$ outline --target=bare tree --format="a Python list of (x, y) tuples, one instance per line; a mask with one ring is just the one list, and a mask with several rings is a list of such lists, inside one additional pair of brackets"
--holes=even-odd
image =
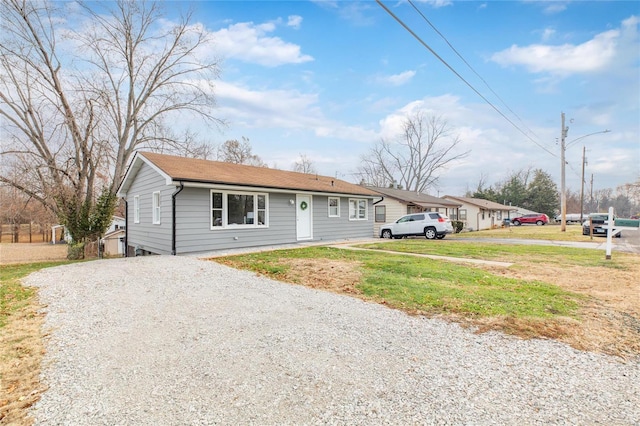
[(317, 171), (311, 159), (304, 154), (300, 154), (300, 159), (296, 160), (293, 166), (293, 171), (302, 173), (311, 174), (316, 174)]
[[(130, 157), (137, 149), (180, 146), (182, 141), (174, 134), (169, 123), (176, 123), (187, 114), (200, 118), (199, 122), (216, 125), (223, 123), (213, 116), (214, 100), (212, 82), (218, 75), (218, 62), (214, 60), (200, 61), (199, 56), (209, 42), (202, 28), (190, 24), (190, 15), (173, 26), (162, 19), (160, 3), (122, 0), (116, 2), (81, 4), (76, 31), (64, 27), (69, 10), (65, 10), (66, 3), (5, 0), (0, 11), (3, 38), (0, 44), (0, 114), (3, 132), (8, 142), (3, 148), (0, 181), (19, 189), (57, 213), (63, 223), (69, 215), (82, 211), (90, 212), (99, 197), (94, 193), (101, 187), (113, 196), (124, 174)], [(15, 168), (25, 171), (27, 178), (13, 179)]]
[(424, 192), (438, 181), (438, 174), (447, 164), (466, 156), (469, 152), (456, 153), (455, 149), (461, 142), (459, 136), (452, 134), (452, 129), (442, 117), (427, 116), (424, 112), (420, 111), (404, 119), (402, 130), (402, 134), (393, 142), (382, 140), (378, 143), (366, 154), (362, 158), (362, 164), (358, 169), (358, 175), (367, 182), (379, 186), (388, 186), (391, 182), (396, 182), (407, 190), (418, 192)]
[(252, 153), (252, 148), (248, 138), (242, 136), (242, 142), (235, 140), (227, 140), (220, 148), (218, 152), (218, 160), (220, 161), (238, 164), (242, 164), (263, 167), (268, 167), (258, 155)]

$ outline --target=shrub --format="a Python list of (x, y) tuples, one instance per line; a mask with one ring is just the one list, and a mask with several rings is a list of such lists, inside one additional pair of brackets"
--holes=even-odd
[(464, 222), (460, 221), (452, 221), (452, 224), (454, 229), (454, 233), (460, 233), (464, 228)]
[(79, 260), (84, 259), (84, 254), (85, 244), (83, 243), (72, 243), (68, 245), (68, 248), (67, 259), (72, 260)]

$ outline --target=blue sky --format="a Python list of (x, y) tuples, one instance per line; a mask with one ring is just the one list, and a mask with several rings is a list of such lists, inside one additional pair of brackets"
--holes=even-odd
[[(428, 192), (434, 195), (458, 194), (475, 188), (481, 176), (491, 184), (522, 168), (542, 168), (560, 183), (560, 114), (565, 111), (568, 128), (567, 187), (579, 192), (583, 144), (587, 149), (586, 181), (594, 174), (594, 190), (636, 181), (640, 176), (640, 1), (511, 1), (413, 1), (420, 10), (501, 98), (502, 102), (406, 1), (383, 3), (521, 130), (516, 129), (414, 38), (374, 1), (217, 1), (169, 4), (168, 16), (192, 8), (194, 21), (205, 27), (215, 41), (208, 52), (222, 59), (222, 73), (216, 84), (219, 116), (229, 121), (229, 127), (222, 132), (201, 131), (201, 136), (218, 145), (228, 139), (249, 138), (255, 153), (271, 166), (289, 170), (302, 153), (312, 160), (319, 173), (352, 181), (361, 156), (380, 139), (397, 136), (402, 118), (419, 109), (446, 119), (463, 141), (460, 150), (470, 150), (469, 156), (452, 164), (440, 174), (439, 184)], [(593, 135), (570, 144), (575, 138), (609, 129), (610, 133)]]

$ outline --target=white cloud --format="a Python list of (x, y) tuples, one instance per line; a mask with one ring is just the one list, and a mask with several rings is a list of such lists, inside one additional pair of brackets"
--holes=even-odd
[(504, 66), (513, 65), (521, 65), (536, 73), (546, 72), (559, 75), (567, 75), (571, 74), (597, 71), (605, 68), (610, 65), (616, 53), (616, 44), (621, 32), (617, 30), (611, 30), (596, 35), (593, 39), (578, 45), (566, 44), (559, 46), (536, 44), (524, 47), (514, 45), (507, 49), (492, 55), (491, 59)]
[(401, 73), (387, 76), (381, 76), (376, 79), (377, 82), (388, 85), (395, 86), (399, 86), (403, 85), (407, 83), (416, 75), (415, 71), (409, 70), (411, 71), (405, 71)]
[(551, 28), (546, 28), (542, 31), (542, 35), (541, 37), (543, 41), (547, 41), (550, 40), (555, 34), (556, 32), (557, 31)]
[(255, 24), (251, 22), (232, 24), (227, 28), (212, 33), (214, 40), (216, 53), (228, 58), (235, 58), (247, 62), (273, 67), (290, 63), (302, 63), (314, 60), (312, 56), (302, 54), (300, 46), (284, 41), (280, 38), (266, 35), (276, 30), (276, 25), (272, 23)]
[(300, 16), (296, 15), (292, 15), (288, 17), (287, 26), (291, 27), (295, 29), (299, 29), (301, 25), (303, 18)]
[(454, 3), (450, 0), (418, 0), (418, 2), (428, 4), (435, 8), (438, 8), (452, 5)]
[(548, 2), (546, 7), (544, 8), (544, 12), (548, 14), (553, 14), (561, 12), (567, 9), (567, 3), (558, 1), (550, 1), (552, 2)]
[(256, 90), (226, 82), (217, 82), (215, 86), (215, 92), (219, 105), (221, 114), (230, 120), (233, 127), (240, 126), (255, 128), (278, 128), (299, 131), (310, 131), (316, 136), (326, 138), (336, 138), (349, 141), (368, 142), (377, 139), (376, 132), (357, 126), (349, 126), (326, 118), (320, 110), (318, 95), (290, 90), (275, 89), (263, 90)]

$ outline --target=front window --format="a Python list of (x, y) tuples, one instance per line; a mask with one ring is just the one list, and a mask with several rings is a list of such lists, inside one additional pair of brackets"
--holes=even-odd
[(218, 229), (228, 227), (244, 226), (249, 227), (258, 227), (267, 226), (268, 214), (268, 199), (267, 194), (242, 193), (219, 192), (211, 191), (211, 229)]
[(496, 219), (501, 220), (502, 218), (502, 211), (496, 211)]
[(459, 209), (459, 220), (463, 221), (467, 220), (467, 210), (465, 209)]
[(375, 222), (382, 222), (382, 223), (386, 222), (386, 206), (382, 205), (384, 206), (375, 206)]
[(367, 199), (349, 199), (349, 220), (367, 220)]
[(340, 215), (340, 207), (339, 198), (335, 197), (329, 197), (328, 200), (328, 216), (331, 217), (339, 217)]

